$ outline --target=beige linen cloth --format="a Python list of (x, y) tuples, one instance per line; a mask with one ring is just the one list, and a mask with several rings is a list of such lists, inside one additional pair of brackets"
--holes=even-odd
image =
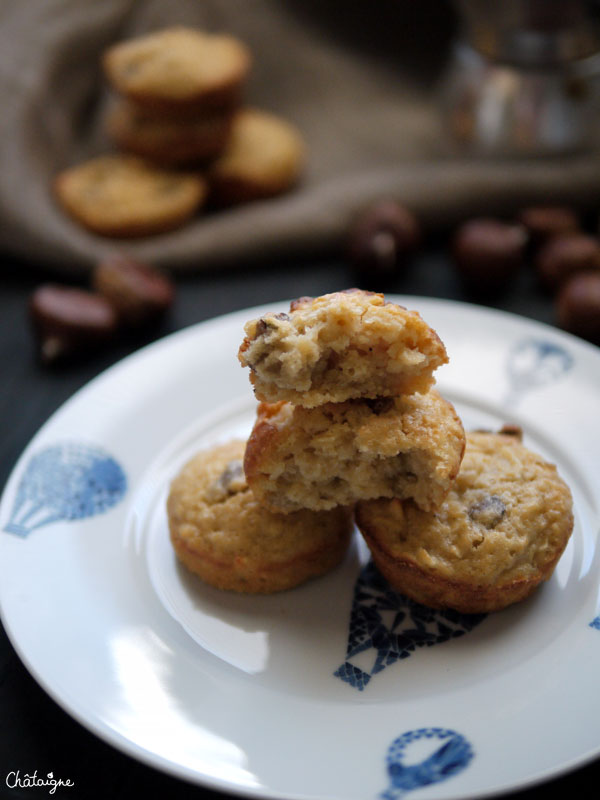
[[(339, 0), (67, 0), (0, 0), (0, 250), (65, 273), (86, 272), (96, 259), (118, 248), (179, 272), (329, 250), (339, 245), (353, 213), (373, 199), (392, 194), (413, 208), (428, 226), (451, 224), (467, 214), (496, 213), (526, 202), (553, 201), (595, 202), (600, 188), (599, 158), (590, 156), (513, 163), (444, 158), (435, 92), (447, 61), (455, 20), (451, 6), (441, 0), (373, 0), (355, 3)], [(273, 111), (296, 123), (307, 141), (309, 157), (304, 180), (296, 190), (281, 197), (195, 218), (190, 224), (170, 233), (122, 243), (91, 235), (67, 218), (53, 200), (51, 185), (57, 172), (86, 158), (112, 149), (101, 124), (110, 94), (100, 68), (102, 50), (116, 41), (176, 23), (236, 34), (250, 46), (255, 61), (245, 95), (246, 104)]]

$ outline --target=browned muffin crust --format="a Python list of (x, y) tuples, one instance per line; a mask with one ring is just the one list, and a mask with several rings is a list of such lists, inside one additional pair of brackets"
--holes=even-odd
[(347, 550), (353, 529), (352, 510), (344, 508), (323, 512), (303, 510), (288, 515), (274, 514), (260, 505), (245, 481), (242, 465), (245, 442), (235, 440), (200, 452), (186, 464), (172, 482), (167, 503), (170, 536), (174, 550), (181, 563), (207, 583), (217, 588), (246, 593), (271, 593), (289, 589), (332, 570), (340, 562)]
[(435, 608), (452, 608), (465, 614), (496, 611), (527, 598), (543, 582), (550, 578), (573, 530), (572, 498), (569, 490), (554, 466), (523, 446), (515, 430), (502, 433), (475, 432), (467, 434), (467, 447), (457, 480), (439, 509), (429, 512), (418, 509), (413, 503), (396, 500), (379, 500), (357, 504), (356, 520), (377, 565), (392, 587), (419, 602)]

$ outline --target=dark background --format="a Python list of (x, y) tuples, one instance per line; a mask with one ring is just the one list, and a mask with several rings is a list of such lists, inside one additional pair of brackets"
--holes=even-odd
[[(160, 328), (143, 339), (122, 341), (75, 364), (57, 369), (47, 369), (38, 363), (27, 312), (29, 295), (36, 286), (52, 277), (35, 265), (16, 262), (6, 254), (0, 265), (0, 361), (2, 368), (0, 399), (0, 483), (3, 487), (18, 456), (47, 417), (91, 378), (122, 357), (155, 338), (216, 315), (259, 304), (283, 300), (307, 294), (316, 295), (356, 285), (356, 278), (341, 250), (318, 258), (298, 258), (270, 264), (242, 264), (235, 268), (178, 279), (175, 307)], [(8, 789), (5, 784), (6, 774), (13, 769), (45, 775), (49, 772), (75, 782), (75, 788), (59, 789), (53, 797), (85, 800), (124, 799), (133, 796), (182, 800), (226, 797), (164, 775), (135, 761), (102, 742), (63, 712), (42, 690), (24, 668), (2, 630), (0, 644), (0, 798), (40, 798), (46, 795), (47, 789)], [(390, 281), (387, 290), (405, 294), (465, 300), (474, 300), (464, 290), (448, 258), (448, 232), (427, 238), (424, 246), (407, 268)], [(489, 305), (553, 325), (555, 317), (552, 299), (540, 292), (532, 269), (526, 266), (502, 293), (484, 300)], [(533, 789), (509, 796), (526, 800), (541, 800), (554, 788), (562, 796), (591, 797), (590, 786), (598, 786), (600, 760), (570, 774)]]

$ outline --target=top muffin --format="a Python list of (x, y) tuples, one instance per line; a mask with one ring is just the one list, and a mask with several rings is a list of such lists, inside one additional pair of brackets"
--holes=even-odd
[(435, 331), (415, 312), (385, 300), (383, 294), (351, 289), (314, 298), (304, 297), (292, 302), (288, 313), (270, 313), (247, 323), (245, 329), (246, 336), (238, 352), (240, 362), (251, 369), (250, 377), (257, 399), (268, 402), (287, 401), (310, 408), (329, 402), (340, 402), (356, 398), (390, 397), (427, 391), (434, 382), (433, 371), (448, 361), (446, 349)]
[(105, 53), (103, 64), (107, 78), (119, 93), (141, 106), (173, 113), (203, 110), (209, 107), (225, 107), (237, 103), (240, 88), (250, 68), (251, 58), (245, 45), (230, 35), (212, 34), (180, 25), (116, 44)]

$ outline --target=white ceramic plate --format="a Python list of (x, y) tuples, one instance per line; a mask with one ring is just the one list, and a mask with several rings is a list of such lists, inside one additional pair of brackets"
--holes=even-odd
[(498, 614), (473, 618), (429, 612), (390, 593), (376, 579), (359, 536), (345, 561), (334, 573), (289, 592), (265, 597), (239, 596), (207, 588), (177, 566), (168, 541), (164, 504), (168, 483), (185, 460), (203, 446), (249, 432), (256, 406), (246, 373), (236, 359), (244, 322), (267, 309), (250, 309), (192, 327), (134, 354), (90, 383), (59, 410), (37, 434), (14, 469), (2, 499), (0, 523), (0, 606), (9, 636), (28, 669), (58, 703), (85, 726), (120, 750), (171, 774), (210, 787), (252, 797), (345, 800), (377, 798), (473, 798), (524, 787), (575, 767), (600, 754), (598, 667), (600, 656), (598, 511), (597, 489), (600, 484), (600, 350), (553, 329), (516, 317), (468, 305), (410, 297), (395, 299), (419, 311), (445, 341), (451, 362), (438, 371), (438, 388), (455, 404), (467, 428), (517, 423), (524, 427), (526, 444), (554, 461), (572, 489), (575, 502), (575, 531), (552, 579), (528, 601)]

